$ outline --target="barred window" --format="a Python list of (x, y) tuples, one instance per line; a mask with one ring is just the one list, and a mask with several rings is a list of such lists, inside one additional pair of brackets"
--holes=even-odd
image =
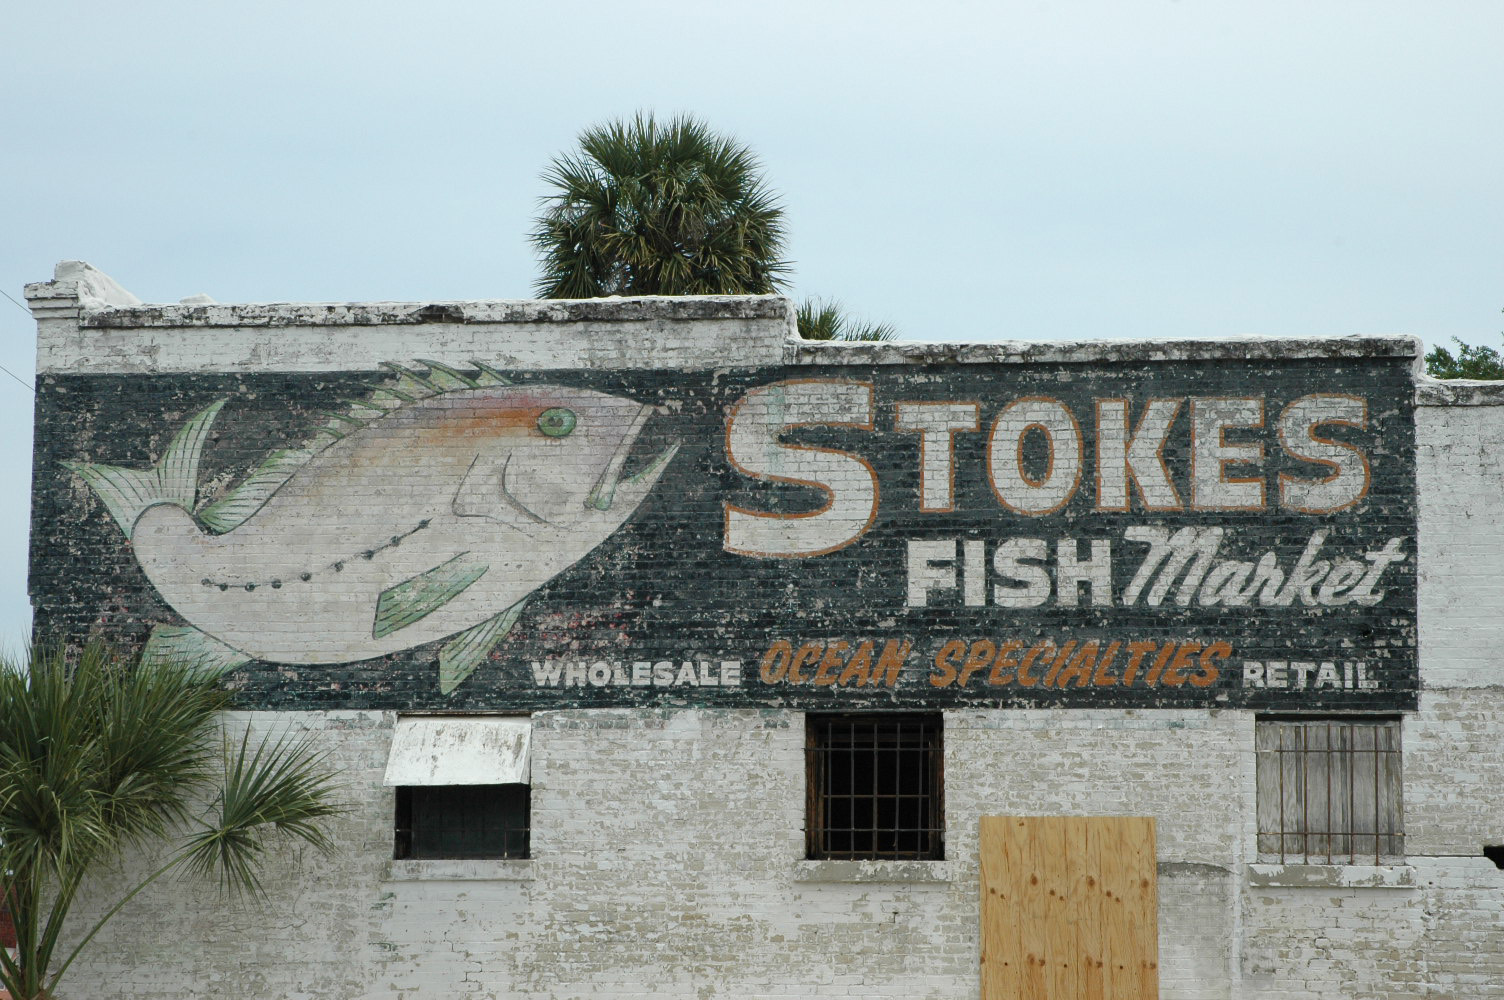
[(1399, 719), (1329, 718), (1268, 718), (1256, 722), (1258, 852), (1260, 861), (1301, 864), (1377, 864), (1400, 861), (1404, 852), (1401, 798), (1401, 732)]
[(807, 856), (812, 859), (943, 859), (942, 717), (937, 714), (877, 714), (871, 715), (811, 715), (807, 717)]
[(521, 859), (529, 857), (530, 813), (530, 786), (523, 784), (493, 785), (404, 786), (396, 789), (396, 839), (394, 856), (399, 859)]
[(394, 858), (399, 859), (521, 859), (530, 857), (531, 723), (527, 717), (481, 716), (409, 716), (396, 720), (384, 783), (395, 788)]

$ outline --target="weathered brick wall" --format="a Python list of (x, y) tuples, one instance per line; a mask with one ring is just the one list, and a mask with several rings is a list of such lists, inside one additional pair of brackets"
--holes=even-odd
[[(1504, 408), (1488, 389), (1422, 389), (1409, 439), (1410, 342), (1375, 340), (1179, 345), (1007, 345), (835, 347), (787, 343), (787, 304), (755, 301), (133, 308), (95, 272), (27, 290), (39, 319), (38, 501), (33, 524), (33, 588), (39, 622), (144, 641), (152, 626), (181, 626), (90, 488), (58, 466), (59, 459), (148, 468), (195, 409), (232, 396), (203, 455), (205, 488), (222, 497), (269, 449), (297, 444), (317, 410), (344, 396), (382, 360), (487, 358), (515, 372), (558, 373), (608, 392), (674, 386), (681, 427), (717, 426), (731, 401), (774, 370), (839, 375), (841, 363), (881, 387), (919, 373), (937, 385), (1022, 372), (1069, 401), (1100, 398), (1081, 374), (1148, 393), (1158, 371), (1181, 397), (1250, 384), (1280, 402), (1329, 388), (1389, 401), (1369, 411), (1404, 433), (1369, 444), (1386, 470), (1364, 523), (1291, 511), (1184, 513), (1159, 522), (1244, 532), (1243, 558), (1327, 526), (1359, 556), (1402, 534), (1420, 554), (1389, 568), (1394, 594), (1372, 613), (1333, 605), (1299, 610), (1095, 607), (1083, 587), (1076, 608), (1047, 607), (1030, 629), (1137, 629), (1167, 642), (1226, 635), (1305, 648), (1358, 650), (1328, 658), (1389, 662), (1382, 688), (1309, 685), (1249, 695), (1238, 669), (1238, 685), (1091, 698), (1093, 684), (1052, 696), (985, 684), (994, 661), (959, 695), (925, 648), (895, 691), (810, 682), (752, 693), (769, 636), (819, 640), (911, 630), (971, 642), (989, 636), (961, 578), (905, 605), (903, 539), (953, 537), (995, 542), (982, 522), (926, 528), (924, 511), (916, 434), (872, 433), (906, 448), (909, 471), (879, 468), (888, 504), (910, 499), (870, 563), (834, 561), (875, 612), (827, 587), (818, 559), (779, 571), (746, 559), (730, 591), (716, 592), (723, 491), (741, 490), (748, 508), (777, 503), (712, 463), (710, 446), (688, 462), (678, 505), (653, 498), (653, 528), (642, 519), (552, 586), (584, 609), (542, 599), (511, 640), (567, 659), (620, 635), (642, 642), (664, 632), (667, 575), (700, 573), (686, 597), (720, 597), (699, 629), (760, 636), (751, 654), (669, 639), (708, 663), (691, 689), (632, 685), (631, 661), (579, 686), (541, 690), (527, 661), (497, 654), (450, 694), (438, 694), (433, 648), (352, 667), (240, 664), (232, 676), (256, 710), (231, 720), (267, 732), (304, 728), (332, 752), (346, 783), (334, 857), (290, 854), (270, 872), (268, 907), (230, 908), (209, 887), (166, 881), (141, 894), (72, 969), (68, 997), (473, 998), (976, 997), (978, 986), (977, 818), (997, 814), (1152, 815), (1158, 820), (1161, 984), (1165, 998), (1504, 997), (1497, 961), (1504, 875), (1477, 854), (1504, 837), (1499, 733), (1504, 703), (1493, 654), (1504, 638), (1504, 541), (1497, 524)], [(1254, 710), (1257, 705), (1403, 712), (1408, 864), (1400, 868), (1275, 870), (1254, 864)], [(868, 704), (940, 706), (945, 714), (946, 861), (855, 865), (804, 861), (804, 708)], [(392, 863), (393, 792), (380, 784), (398, 708), (534, 709), (531, 861)], [(1050, 539), (1091, 523), (1089, 492), (1042, 531)], [(121, 875), (105, 875), (79, 913), (80, 926), (107, 904)], [(702, 686), (731, 657), (742, 660), (739, 686)], [(1184, 445), (1169, 445), (1173, 475), (1186, 475)], [(957, 486), (994, 505), (981, 478)]]
[(1416, 416), (1419, 507), (1420, 607), (1420, 636), (1426, 687), (1449, 688), (1489, 687), (1504, 684), (1499, 652), (1504, 639), (1504, 580), (1498, 569), (1504, 557), (1504, 435), (1504, 384), (1427, 383), (1420, 388)]
[[(534, 715), (534, 859), (507, 863), (428, 863), (432, 878), (392, 878), (391, 792), (380, 785), (393, 718), (390, 713), (252, 713), (259, 730), (310, 729), (337, 748), (350, 811), (334, 828), (344, 847), (334, 858), (298, 857), (270, 880), (271, 901), (265, 910), (228, 911), (205, 889), (169, 883), (149, 891), (100, 937), (72, 982), (76, 995), (178, 998), (229, 995), (389, 998), (444, 996), (585, 998), (838, 996), (950, 998), (976, 996), (978, 943), (975, 832), (980, 815), (1002, 813), (1150, 814), (1160, 817), (1163, 896), (1161, 942), (1166, 997), (1227, 996), (1233, 926), (1228, 852), (1236, 850), (1242, 783), (1206, 790), (1193, 779), (1202, 767), (1238, 772), (1247, 721), (1235, 713), (1062, 714), (1043, 710), (947, 713), (947, 861), (864, 866), (803, 861), (804, 729), (797, 711), (712, 710), (595, 710)], [(504, 872), (506, 878), (445, 879), (450, 875)]]

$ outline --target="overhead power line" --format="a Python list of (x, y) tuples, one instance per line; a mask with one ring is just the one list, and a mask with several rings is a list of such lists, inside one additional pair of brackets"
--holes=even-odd
[(16, 305), (30, 316), (31, 314), (29, 309), (2, 289), (0, 289), (0, 295), (2, 295)]
[[(3, 366), (0, 366), (0, 371), (2, 371), (30, 391), (34, 393), (34, 387)], [(30, 310), (0, 288), (0, 295), (2, 295), (16, 305), (30, 316)]]

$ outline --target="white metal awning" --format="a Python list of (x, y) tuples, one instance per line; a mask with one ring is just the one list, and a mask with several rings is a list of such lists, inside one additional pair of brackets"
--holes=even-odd
[(398, 719), (394, 733), (384, 783), (389, 786), (474, 785), (530, 783), (530, 720), (526, 717), (414, 717)]

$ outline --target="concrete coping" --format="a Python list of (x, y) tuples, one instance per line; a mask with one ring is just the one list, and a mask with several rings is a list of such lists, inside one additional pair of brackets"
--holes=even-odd
[(1418, 406), (1504, 406), (1504, 381), (1474, 380), (1439, 380), (1423, 376), (1417, 379), (1415, 399)]
[(280, 327), (503, 323), (614, 322), (661, 320), (771, 319), (786, 320), (793, 330), (793, 304), (780, 295), (653, 296), (580, 299), (539, 299), (412, 302), (300, 302), (220, 303), (205, 295), (193, 295), (176, 304), (145, 303), (94, 266), (82, 261), (62, 261), (56, 267), (52, 281), (27, 284), (25, 292), (34, 312), (54, 310), (69, 305), (78, 309), (78, 324), (84, 328), (115, 329), (202, 327)]
[(202, 327), (294, 327), (416, 325), (439, 323), (463, 324), (600, 323), (655, 320), (688, 321), (739, 319), (784, 319), (790, 303), (780, 296), (688, 296), (684, 297), (646, 297), (569, 300), (481, 300), (475, 301), (199, 304), (108, 306), (85, 311), (79, 319), (82, 328), (117, 329)]
[[(26, 285), (26, 294), (37, 320), (65, 320), (76, 331), (159, 333), (193, 342), (192, 330), (234, 329), (244, 338), (257, 331), (387, 327), (443, 327), (460, 336), (494, 337), (502, 331), (478, 331), (477, 327), (510, 327), (530, 341), (537, 338), (539, 326), (580, 328), (582, 324), (667, 325), (712, 321), (752, 324), (758, 331), (752, 342), (735, 351), (720, 343), (720, 364), (857, 365), (934, 365), (1010, 363), (1107, 364), (1177, 361), (1279, 361), (1297, 359), (1419, 358), (1424, 346), (1418, 338), (1399, 335), (1320, 337), (1249, 336), (1185, 340), (1088, 340), (1064, 342), (1011, 340), (959, 343), (904, 342), (860, 343), (806, 341), (797, 336), (794, 302), (782, 296), (662, 296), (556, 300), (492, 300), (423, 302), (219, 303), (202, 294), (175, 304), (145, 304), (101, 271), (82, 261), (59, 262), (53, 280)], [(638, 351), (686, 347), (673, 341), (642, 341), (639, 329), (630, 344)], [(86, 339), (70, 348), (93, 356)], [(154, 339), (147, 347), (165, 352), (167, 342)], [(71, 368), (61, 357), (58, 371)]]
[(534, 877), (531, 860), (422, 860), (408, 859), (388, 861), (383, 874), (383, 881), (531, 881)]
[(1383, 865), (1249, 864), (1247, 870), (1249, 888), (1304, 888), (1330, 890), (1337, 889), (1408, 889), (1416, 886), (1414, 869), (1407, 865)]
[(1211, 339), (1162, 340), (1089, 340), (1062, 342), (1040, 342), (1007, 340), (967, 343), (930, 343), (908, 342), (866, 343), (817, 342), (794, 338), (787, 344), (788, 363), (810, 365), (970, 364), (1003, 363), (1111, 364), (1176, 361), (1279, 361), (1295, 359), (1352, 359), (1380, 357), (1419, 358), (1423, 347), (1419, 338), (1405, 335), (1356, 335), (1336, 337), (1245, 336)]
[(953, 877), (951, 862), (941, 861), (827, 860), (796, 861), (793, 868), (793, 880), (797, 882), (822, 883), (891, 883), (904, 884), (949, 883)]

